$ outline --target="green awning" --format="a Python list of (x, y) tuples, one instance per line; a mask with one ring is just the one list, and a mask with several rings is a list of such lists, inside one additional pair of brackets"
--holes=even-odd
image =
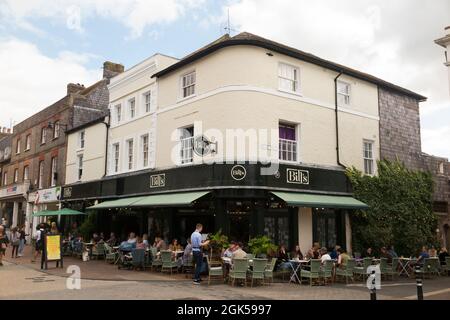
[(271, 192), (271, 193), (285, 201), (288, 205), (292, 206), (311, 207), (327, 208), (350, 209), (366, 209), (370, 207), (362, 202), (352, 197), (348, 196), (318, 195), (320, 194), (295, 193), (283, 192)]
[(129, 198), (125, 198), (109, 201), (105, 201), (96, 205), (86, 208), (90, 210), (104, 209), (119, 208), (123, 208), (130, 207), (133, 203), (138, 201), (139, 200), (143, 199), (143, 197), (133, 197)]
[(77, 215), (85, 215), (86, 213), (66, 208), (63, 209), (54, 211), (48, 210), (40, 211), (32, 214), (33, 217), (46, 216), (58, 216)]
[(153, 195), (147, 196), (138, 201), (133, 203), (130, 207), (141, 207), (164, 206), (178, 206), (191, 205), (193, 201), (194, 201), (204, 196), (210, 192), (208, 191), (204, 191), (200, 192), (187, 192), (181, 193), (167, 194)]

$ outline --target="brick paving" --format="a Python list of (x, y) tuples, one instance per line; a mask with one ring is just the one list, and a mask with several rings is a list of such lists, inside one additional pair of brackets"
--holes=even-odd
[[(201, 286), (196, 286), (183, 275), (163, 275), (159, 272), (118, 270), (116, 266), (108, 264), (103, 261), (93, 261), (83, 262), (79, 259), (71, 258), (66, 259), (64, 269), (55, 269), (54, 263), (49, 265), (49, 270), (43, 272), (39, 270), (40, 263), (30, 263), (29, 254), (19, 259), (6, 258), (4, 267), (0, 267), (0, 282), (2, 287), (9, 290), (0, 290), (0, 299), (173, 299), (251, 299), (262, 300), (266, 299), (305, 300), (316, 299), (335, 300), (369, 300), (369, 292), (360, 281), (348, 285), (337, 283), (330, 286), (314, 286), (283, 283), (275, 283), (269, 286), (239, 287), (216, 283), (209, 286), (204, 282)], [(416, 288), (414, 279), (402, 279), (394, 281), (387, 281), (382, 283), (382, 289), (378, 294), (378, 300), (403, 299), (416, 299)], [(450, 300), (450, 277), (443, 276), (424, 281), (424, 291), (425, 299), (441, 299)], [(81, 269), (81, 290), (70, 290), (66, 288), (67, 275), (65, 267), (71, 264), (79, 265)]]

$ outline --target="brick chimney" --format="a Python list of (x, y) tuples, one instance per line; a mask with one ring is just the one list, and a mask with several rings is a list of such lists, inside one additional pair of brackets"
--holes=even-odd
[(85, 89), (84, 85), (77, 83), (78, 84), (70, 83), (67, 86), (67, 95), (78, 92), (84, 89)]
[(121, 64), (111, 62), (109, 61), (105, 61), (103, 65), (103, 78), (110, 79), (120, 73), (124, 72), (124, 66)]

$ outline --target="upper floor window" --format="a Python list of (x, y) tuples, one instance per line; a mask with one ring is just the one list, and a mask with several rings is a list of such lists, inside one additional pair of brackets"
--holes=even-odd
[(16, 154), (19, 154), (21, 149), (21, 140), (19, 139), (17, 140), (16, 149)]
[(116, 174), (119, 170), (120, 152), (120, 147), (119, 143), (117, 143), (113, 145), (113, 160), (114, 158), (113, 166), (113, 170)]
[(128, 101), (129, 109), (129, 113), (130, 119), (133, 119), (135, 117), (136, 113), (135, 98), (133, 98)]
[(342, 106), (343, 105), (350, 105), (350, 101), (351, 85), (348, 83), (340, 81), (339, 82), (338, 80), (337, 85), (338, 105)]
[(4, 171), (3, 178), (3, 184), (4, 186), (7, 185), (8, 176), (6, 171), (5, 173)]
[(122, 111), (121, 104), (119, 104), (114, 107), (115, 115), (115, 117), (116, 123), (120, 123), (121, 121), (121, 117)]
[(77, 179), (80, 181), (82, 179), (83, 171), (83, 155), (78, 155), (77, 160)]
[(26, 150), (25, 148), (26, 152), (28, 150), (30, 150), (31, 146), (31, 135), (29, 134), (27, 135), (26, 136), (25, 146)]
[(39, 163), (38, 178), (38, 188), (41, 189), (43, 188), (44, 184), (44, 161), (40, 161)]
[(281, 63), (279, 65), (279, 71), (278, 75), (279, 79), (279, 89), (285, 91), (297, 93), (301, 92), (300, 91), (299, 77), (300, 73), (299, 68), (287, 64)]
[(57, 185), (57, 157), (53, 157), (51, 160), (51, 169), (50, 184), (52, 187)]
[(149, 136), (148, 134), (141, 136), (142, 152), (142, 165), (143, 167), (147, 167), (149, 163)]
[(279, 159), (285, 161), (297, 162), (298, 156), (298, 146), (296, 125), (281, 123), (279, 125)]
[(444, 162), (440, 162), (438, 165), (438, 173), (440, 174), (444, 174), (445, 170), (444, 169)]
[(185, 98), (191, 96), (195, 94), (196, 76), (196, 75), (195, 71), (190, 73), (183, 76), (182, 77), (181, 81), (182, 93), (182, 98)]
[(147, 92), (145, 93), (144, 94), (145, 111), (147, 113), (151, 112), (151, 92)]
[(134, 150), (134, 146), (133, 139), (131, 139), (127, 141), (127, 150), (128, 170), (132, 170), (133, 168)]
[(79, 149), (84, 149), (85, 145), (85, 131), (81, 131), (80, 133), (79, 131), (78, 138), (78, 145)]
[(14, 183), (17, 183), (19, 179), (19, 169), (17, 168), (15, 169), (14, 170)]
[(29, 180), (29, 166), (25, 166), (23, 172), (23, 179), (24, 181)]
[(364, 173), (368, 175), (373, 175), (374, 173), (374, 158), (373, 154), (374, 142), (372, 141), (364, 140), (363, 145), (363, 149), (364, 169)]
[(55, 139), (59, 138), (60, 132), (60, 123), (61, 122), (57, 121), (54, 123), (53, 138), (54, 139)]
[(179, 129), (180, 133), (180, 162), (181, 164), (192, 163), (193, 161), (193, 141), (194, 127), (189, 127), (185, 128), (181, 128)]
[(45, 144), (46, 142), (46, 127), (42, 127), (41, 130), (41, 144)]

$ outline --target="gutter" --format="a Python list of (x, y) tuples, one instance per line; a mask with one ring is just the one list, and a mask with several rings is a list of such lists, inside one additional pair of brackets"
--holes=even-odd
[(338, 107), (338, 97), (337, 86), (337, 82), (339, 78), (343, 73), (343, 71), (340, 71), (338, 75), (334, 78), (335, 90), (335, 120), (336, 140), (336, 154), (337, 164), (342, 167), (346, 169), (346, 166), (340, 162), (340, 152), (339, 133), (339, 126)]

